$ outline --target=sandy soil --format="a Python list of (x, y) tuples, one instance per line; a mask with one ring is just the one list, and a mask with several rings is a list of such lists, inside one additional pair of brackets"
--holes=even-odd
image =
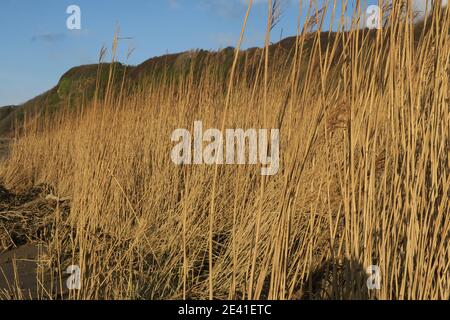
[[(13, 298), (36, 299), (43, 294), (43, 290), (46, 286), (39, 284), (47, 282), (39, 279), (44, 275), (38, 275), (39, 263), (46, 252), (45, 247), (39, 246), (36, 244), (27, 244), (8, 251), (0, 255), (0, 291), (3, 291), (4, 298)], [(21, 288), (20, 292), (17, 288)]]
[(47, 254), (49, 241), (51, 237), (51, 231), (55, 223), (55, 214), (57, 206), (63, 215), (69, 211), (68, 201), (62, 201), (53, 195), (53, 189), (46, 185), (40, 185), (17, 195), (0, 185), (0, 299), (30, 299), (55, 298), (55, 292), (61, 292), (61, 282), (55, 281), (56, 275), (50, 275), (51, 262)]

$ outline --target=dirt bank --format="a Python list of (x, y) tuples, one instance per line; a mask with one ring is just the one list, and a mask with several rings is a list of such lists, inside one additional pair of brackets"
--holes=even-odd
[(24, 193), (16, 194), (0, 185), (0, 299), (23, 299), (52, 298), (59, 282), (51, 275), (51, 262), (48, 257), (48, 245), (57, 220), (61, 220), (69, 213), (69, 200), (56, 197), (52, 188), (46, 184), (31, 188)]

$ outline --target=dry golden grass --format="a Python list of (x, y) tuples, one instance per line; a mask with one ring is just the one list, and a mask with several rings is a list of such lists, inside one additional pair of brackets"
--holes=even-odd
[[(56, 228), (49, 242), (52, 264), (61, 273), (69, 264), (80, 265), (82, 272), (82, 290), (69, 293), (73, 299), (208, 299), (294, 299), (301, 298), (366, 299), (450, 299), (450, 220), (449, 216), (450, 158), (449, 66), (450, 60), (449, 11), (436, 9), (427, 24), (432, 26), (417, 39), (411, 24), (404, 21), (394, 6), (389, 27), (374, 34), (354, 27), (350, 33), (339, 32), (325, 48), (319, 40), (320, 24), (317, 34), (300, 34), (290, 61), (271, 61), (268, 51), (261, 58), (260, 71), (250, 84), (233, 66), (228, 84), (213, 73), (215, 65), (205, 65), (200, 83), (195, 83), (189, 76), (167, 84), (149, 85), (139, 92), (124, 96), (108, 90), (108, 97), (80, 107), (77, 113), (60, 113), (56, 120), (30, 124), (12, 148), (10, 157), (1, 167), (1, 175), (9, 189), (23, 189), (44, 182), (53, 186), (60, 197), (71, 197), (71, 210), (64, 228)], [(277, 176), (261, 178), (258, 166), (174, 166), (170, 158), (172, 130), (192, 127), (195, 120), (201, 120), (207, 128), (281, 128), (281, 169)], [(365, 268), (377, 264), (381, 270), (381, 290), (367, 290)], [(314, 40), (311, 48), (305, 49), (306, 38)]]

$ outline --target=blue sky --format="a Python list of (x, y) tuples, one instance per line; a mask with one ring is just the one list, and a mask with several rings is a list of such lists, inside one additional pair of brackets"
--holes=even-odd
[[(247, 0), (38, 0), (0, 0), (0, 35), (2, 47), (0, 51), (0, 105), (19, 104), (55, 86), (62, 74), (72, 67), (84, 64), (97, 63), (101, 45), (110, 46), (116, 26), (120, 25), (120, 36), (133, 38), (121, 41), (119, 51), (119, 59), (123, 62), (129, 47), (134, 48), (134, 52), (129, 61), (130, 64), (138, 64), (153, 56), (199, 48), (215, 50), (236, 44), (245, 14)], [(255, 0), (247, 30), (244, 47), (262, 46), (266, 26), (267, 0)], [(295, 35), (297, 27), (299, 0), (285, 0), (286, 4), (283, 17), (277, 28), (273, 32), (272, 41), (278, 41), (283, 29), (283, 37)], [(66, 21), (69, 16), (66, 12), (67, 7), (74, 4), (81, 8), (81, 30), (67, 30)], [(377, 1), (368, 0), (369, 4)]]

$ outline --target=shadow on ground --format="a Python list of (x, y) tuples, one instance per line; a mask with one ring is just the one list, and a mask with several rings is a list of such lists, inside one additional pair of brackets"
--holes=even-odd
[(49, 298), (54, 296), (55, 289), (58, 285), (57, 281), (47, 273), (51, 267), (47, 252), (47, 246), (58, 215), (63, 218), (68, 215), (70, 208), (68, 199), (60, 199), (55, 196), (52, 188), (47, 185), (39, 185), (19, 194), (13, 193), (0, 185), (0, 299), (35, 299), (45, 297)]

